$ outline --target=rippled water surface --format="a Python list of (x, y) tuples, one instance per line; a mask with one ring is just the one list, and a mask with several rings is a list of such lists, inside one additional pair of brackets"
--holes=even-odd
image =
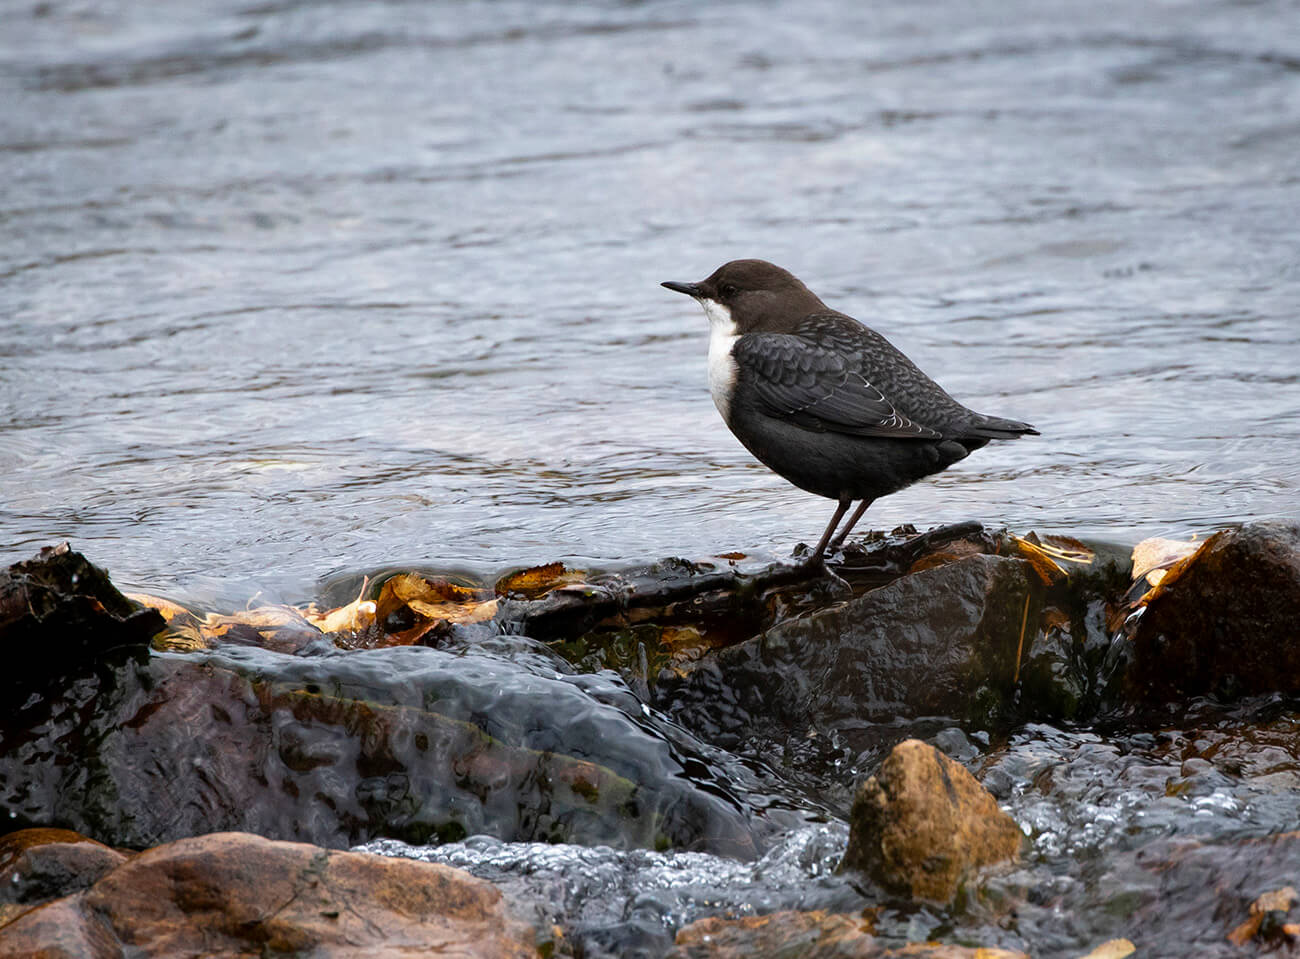
[(8, 3), (0, 46), (0, 524), (7, 561), (65, 537), (125, 582), (196, 600), (303, 599), (329, 574), (408, 561), (492, 570), (556, 557), (599, 563), (735, 549), (783, 551), (818, 534), (830, 504), (793, 489), (752, 461), (721, 425), (705, 387), (706, 321), (695, 306), (657, 283), (700, 278), (733, 256), (763, 256), (790, 267), (833, 304), (879, 328), (966, 403), (1035, 423), (1043, 437), (983, 450), (949, 472), (873, 507), (870, 526), (976, 519), (1128, 542), (1150, 534), (1183, 535), (1254, 517), (1295, 516), (1300, 455), (1300, 241), (1300, 13), (1288, 2), (838, 4), (221, 2)]

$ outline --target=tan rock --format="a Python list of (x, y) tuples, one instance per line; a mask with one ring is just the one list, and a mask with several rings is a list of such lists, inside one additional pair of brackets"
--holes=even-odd
[(797, 956), (801, 959), (893, 959), (900, 956), (918, 959), (1028, 959), (1022, 953), (996, 949), (976, 949), (933, 943), (917, 943), (895, 948), (884, 945), (871, 934), (872, 922), (861, 915), (788, 911), (733, 919), (713, 917), (697, 921), (679, 931), (670, 959), (704, 959), (708, 957)]
[(366, 955), (372, 959), (423, 956), (535, 957), (534, 931), (507, 915), (500, 893), (489, 884), (450, 867), (359, 853), (330, 851), (311, 845), (268, 840), (244, 833), (219, 833), (170, 843), (142, 853), (106, 875), (88, 890), (35, 909), (0, 929), (0, 955), (57, 957), (140, 956), (221, 955), (227, 957), (309, 952), (317, 958)]
[(863, 870), (887, 888), (916, 898), (945, 903), (953, 899), (964, 876), (974, 868), (1017, 857), (1024, 836), (1014, 821), (997, 807), (996, 800), (959, 764), (920, 740), (905, 740), (893, 749), (877, 773), (860, 786), (852, 809), (850, 842), (840, 868)]
[(23, 913), (44, 903), (85, 889), (126, 860), (126, 855), (71, 830), (47, 828), (34, 828), (15, 831), (0, 838), (0, 927)]

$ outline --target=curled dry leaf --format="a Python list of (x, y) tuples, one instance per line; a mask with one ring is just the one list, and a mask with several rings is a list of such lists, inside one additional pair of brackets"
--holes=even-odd
[(377, 646), (410, 645), (418, 642), (430, 631), (450, 623), (458, 624), (478, 622), (490, 619), (496, 614), (497, 601), (488, 591), (464, 586), (447, 580), (431, 580), (414, 573), (396, 574), (384, 581), (374, 599), (356, 601), (338, 609), (316, 614), (315, 621), (335, 627), (331, 630), (336, 642), (346, 648), (369, 648)]
[(1132, 556), (1133, 564), (1132, 575), (1134, 582), (1144, 577), (1152, 587), (1158, 585), (1165, 575), (1168, 569), (1194, 553), (1202, 546), (1203, 542), (1180, 541), (1160, 538), (1150, 538), (1135, 545)]
[(372, 628), (375, 624), (377, 606), (375, 601), (358, 598), (351, 603), (328, 611), (321, 611), (312, 606), (303, 610), (304, 617), (324, 633), (329, 634), (345, 632), (356, 632)]
[(497, 609), (497, 601), (488, 591), (464, 586), (444, 579), (430, 580), (412, 572), (394, 576), (385, 581), (376, 602), (376, 613), (381, 622), (399, 606), (404, 606), (426, 619), (458, 623), (472, 623), (491, 619)]
[(1134, 547), (1134, 583), (1145, 576), (1152, 586), (1157, 586), (1165, 575), (1166, 570), (1199, 550), (1204, 543), (1187, 542), (1180, 539), (1164, 539), (1154, 537), (1150, 539), (1144, 539)]
[(129, 599), (141, 605), (155, 609), (159, 611), (167, 623), (171, 623), (178, 618), (192, 617), (194, 613), (179, 604), (165, 598), (143, 593), (127, 593), (123, 594)]
[(496, 595), (502, 597), (516, 595), (528, 599), (535, 599), (558, 587), (576, 584), (584, 582), (586, 575), (585, 571), (569, 569), (561, 562), (550, 563), (521, 570), (506, 575), (497, 582), (495, 588)]

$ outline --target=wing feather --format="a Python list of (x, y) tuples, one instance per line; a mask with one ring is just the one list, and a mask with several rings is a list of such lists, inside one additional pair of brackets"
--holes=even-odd
[(796, 334), (758, 333), (740, 337), (733, 352), (764, 412), (809, 430), (875, 437), (911, 439), (939, 439), (943, 434), (900, 413), (881, 389), (873, 385), (862, 370), (853, 368), (840, 351), (823, 348), (808, 338)]

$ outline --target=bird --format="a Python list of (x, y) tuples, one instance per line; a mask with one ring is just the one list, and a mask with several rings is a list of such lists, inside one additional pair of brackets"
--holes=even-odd
[[(754, 457), (798, 488), (837, 501), (836, 510), (806, 562), (821, 566), (827, 550), (838, 550), (872, 502), (950, 466), (991, 441), (1039, 434), (1029, 423), (974, 412), (954, 399), (881, 334), (827, 305), (791, 272), (762, 259), (735, 259), (699, 282), (664, 281), (662, 287), (691, 296), (702, 306), (710, 324), (708, 374), (711, 396), (726, 425)], [(854, 502), (860, 503), (837, 535), (839, 524)]]

